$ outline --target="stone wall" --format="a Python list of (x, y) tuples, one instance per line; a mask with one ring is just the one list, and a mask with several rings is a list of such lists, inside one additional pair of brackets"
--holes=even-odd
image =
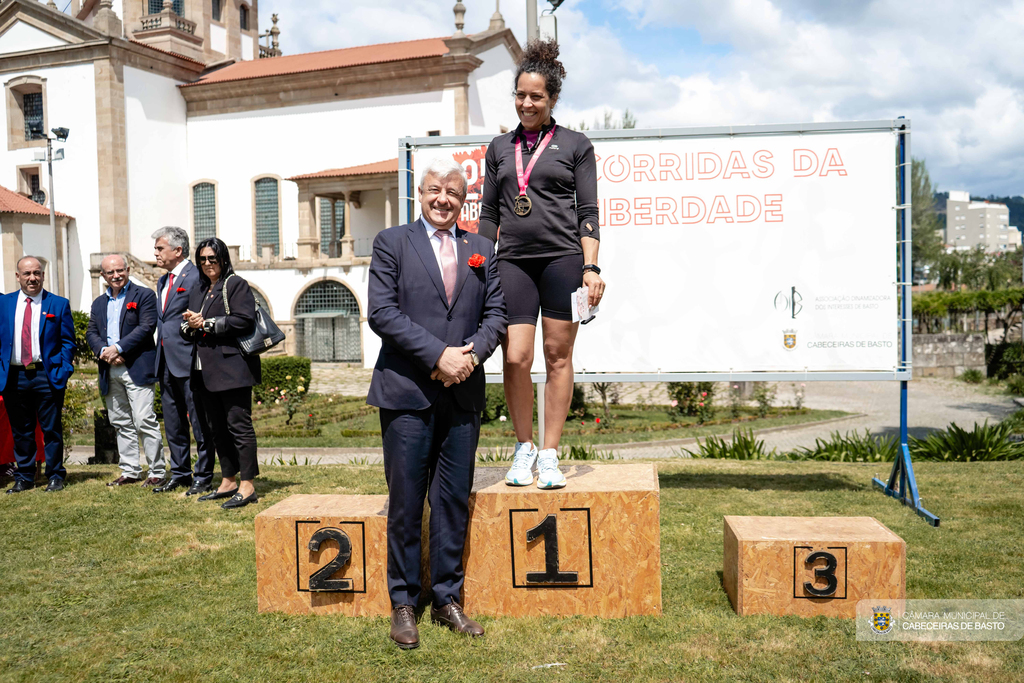
[(985, 345), (985, 333), (972, 333), (968, 334), (914, 334), (913, 339), (913, 377), (935, 377), (952, 378), (958, 376), (968, 369), (976, 369), (986, 376)]

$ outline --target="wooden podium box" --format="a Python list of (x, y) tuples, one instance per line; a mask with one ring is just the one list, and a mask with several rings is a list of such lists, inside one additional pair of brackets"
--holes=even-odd
[(382, 495), (294, 495), (258, 514), (255, 520), (255, 541), (257, 556), (257, 588), (259, 612), (278, 611), (290, 613), (338, 613), (350, 616), (389, 616), (390, 608), (386, 577), (386, 513), (387, 497)]
[(734, 608), (738, 615), (764, 614), (855, 618), (857, 602), (863, 599), (897, 600), (905, 598), (906, 546), (902, 539), (872, 517), (755, 517), (725, 516), (724, 521), (724, 555), (723, 584)]
[(660, 507), (656, 467), (652, 464), (578, 465), (562, 468), (568, 481), (566, 488), (542, 491), (533, 486), (511, 487), (504, 483), (505, 468), (479, 468), (470, 503), (471, 518), (464, 560), (465, 566), (464, 605), (468, 614), (499, 616), (586, 615), (605, 617), (661, 615)]

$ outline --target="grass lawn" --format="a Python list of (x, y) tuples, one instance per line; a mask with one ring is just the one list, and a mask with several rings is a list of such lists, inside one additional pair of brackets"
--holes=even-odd
[[(113, 491), (102, 484), (116, 475), (113, 467), (71, 467), (70, 486), (61, 495), (37, 491), (0, 497), (0, 593), (4, 610), (0, 626), (0, 680), (7, 681), (556, 681), (856, 681), (1024, 680), (1024, 643), (860, 643), (851, 620), (736, 616), (721, 585), (723, 515), (874, 515), (907, 542), (908, 598), (1024, 598), (1024, 463), (920, 463), (915, 467), (926, 506), (943, 519), (938, 530), (869, 487), (872, 474), (885, 474), (888, 466), (810, 462), (696, 461), (660, 462), (663, 616), (612, 620), (592, 618), (481, 618), (488, 635), (473, 642), (421, 621), (421, 648), (402, 653), (387, 640), (387, 620), (257, 614), (253, 519), (259, 511), (295, 493), (385, 493), (383, 469), (375, 466), (266, 467), (257, 482), (262, 503), (233, 512), (176, 496), (157, 496), (136, 487)], [(566, 667), (534, 670), (530, 666), (563, 661)]]

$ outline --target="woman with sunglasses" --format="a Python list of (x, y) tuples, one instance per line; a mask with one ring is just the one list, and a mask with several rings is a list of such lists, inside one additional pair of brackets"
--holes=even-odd
[[(222, 481), (216, 491), (200, 497), (199, 501), (229, 499), (221, 506), (227, 510), (258, 502), (253, 481), (258, 472), (256, 439), (251, 417), (253, 386), (261, 382), (260, 358), (242, 353), (236, 339), (253, 331), (256, 315), (255, 298), (247, 281), (234, 274), (227, 246), (219, 238), (207, 238), (196, 247), (196, 261), (200, 270), (200, 286), (193, 288), (181, 327), (182, 337), (193, 342), (191, 382), (197, 412), (204, 438), (215, 445), (222, 469)], [(229, 312), (225, 309), (225, 290)], [(235, 484), (236, 475), (241, 481)]]
[[(513, 132), (496, 137), (488, 147), (479, 234), (498, 240), (496, 263), (508, 312), (508, 330), (502, 347), (505, 396), (516, 436), (513, 464), (504, 481), (511, 486), (525, 486), (534, 483), (533, 466), (537, 463), (537, 486), (542, 489), (565, 487), (566, 481), (558, 466), (558, 447), (573, 392), (573, 350), (579, 323), (572, 322), (571, 295), (582, 285), (588, 286), (590, 307), (599, 304), (605, 289), (598, 265), (599, 237), (595, 149), (584, 134), (557, 126), (551, 115), (566, 74), (555, 41), (532, 41), (527, 45), (518, 64), (514, 82), (515, 109), (521, 123)], [(541, 320), (546, 371), (544, 443), (539, 451), (533, 440), (533, 387), (531, 379), (538, 312)]]

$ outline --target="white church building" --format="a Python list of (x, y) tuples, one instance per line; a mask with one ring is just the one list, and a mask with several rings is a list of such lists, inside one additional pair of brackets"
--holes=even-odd
[[(71, 0), (64, 12), (51, 0), (0, 0), (0, 78), (3, 82), (7, 140), (0, 157), (0, 252), (4, 293), (15, 290), (15, 263), (27, 253), (47, 260), (47, 288), (70, 298), (73, 309), (86, 311), (101, 289), (98, 265), (105, 253), (120, 252), (131, 256), (134, 278), (153, 287), (161, 272), (152, 265), (153, 230), (170, 224), (186, 228), (194, 242), (215, 235), (230, 246), (236, 270), (251, 283), (261, 302), (288, 335), (285, 351), (323, 361), (362, 363), (376, 358), (380, 342), (366, 324), (367, 278), (373, 237), (398, 221), (398, 139), (407, 136), (499, 134), (517, 125), (511, 93), (515, 62), (521, 47), (496, 11), (483, 32), (464, 34), (462, 2), (455, 4), (456, 32), (450, 36), (281, 56), (276, 15), (271, 29), (260, 33), (257, 0)], [(60, 126), (69, 130), (66, 142), (52, 142), (64, 159), (53, 162), (55, 226), (50, 226), (45, 134)]]

